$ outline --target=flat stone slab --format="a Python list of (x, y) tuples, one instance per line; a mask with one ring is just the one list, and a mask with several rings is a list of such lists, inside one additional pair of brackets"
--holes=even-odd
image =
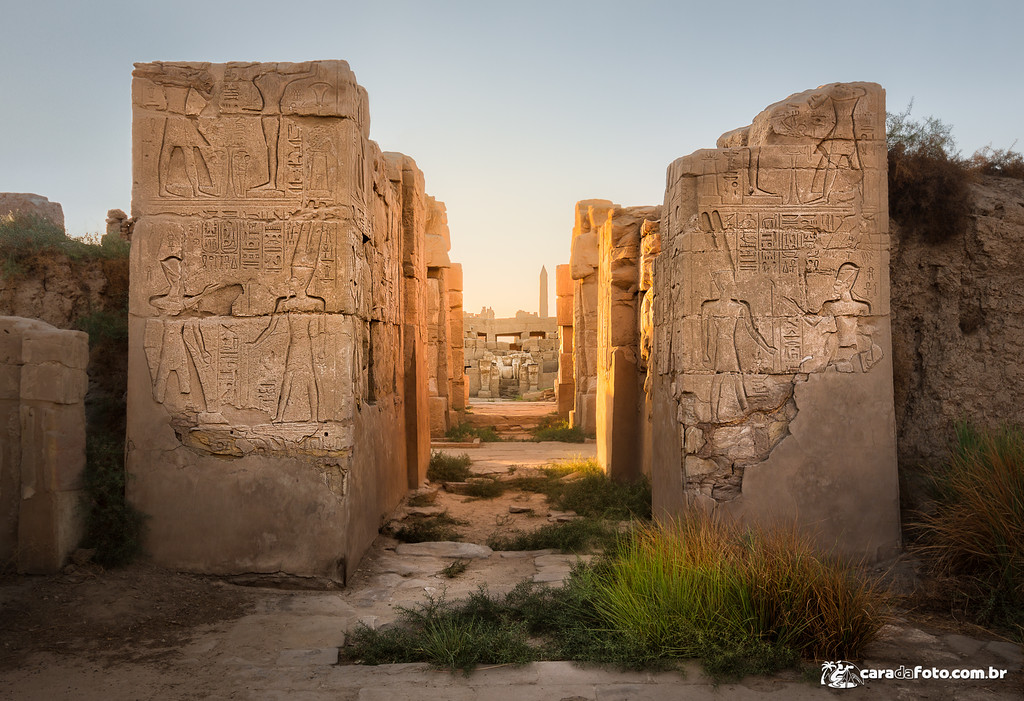
[(288, 649), (280, 651), (276, 663), (280, 666), (301, 666), (334, 665), (338, 664), (339, 650), (335, 646), (326, 648), (302, 649)]
[(397, 555), (406, 556), (426, 556), (450, 558), (486, 559), (494, 553), (489, 547), (477, 544), (446, 541), (437, 541), (439, 542), (404, 543), (397, 546), (395, 551)]

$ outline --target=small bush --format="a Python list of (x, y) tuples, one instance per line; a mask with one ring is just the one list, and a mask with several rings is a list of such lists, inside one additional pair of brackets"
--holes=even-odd
[(975, 152), (968, 161), (969, 167), (973, 170), (984, 175), (1008, 177), (1024, 180), (1024, 156), (1019, 152), (1013, 151), (1013, 144), (1008, 149), (994, 149), (990, 146), (983, 147)]
[(392, 535), (398, 540), (406, 543), (452, 541), (458, 541), (462, 538), (461, 534), (454, 526), (467, 525), (467, 522), (453, 517), (446, 511), (435, 516), (411, 519), (393, 531)]
[(554, 441), (574, 443), (584, 443), (587, 437), (579, 426), (570, 427), (568, 422), (559, 419), (556, 413), (551, 415), (544, 417), (533, 432), (533, 440), (537, 442), (546, 441)]
[(560, 523), (548, 524), (532, 531), (512, 530), (506, 534), (491, 534), (486, 544), (494, 550), (511, 551), (555, 549), (562, 552), (581, 553), (590, 552), (612, 545), (617, 537), (617, 531), (611, 524), (597, 519), (580, 518)]
[(912, 531), (920, 540), (918, 550), (928, 557), (939, 572), (958, 578), (967, 608), (985, 621), (1016, 627), (1020, 638), (1024, 632), (1024, 429), (1009, 426), (989, 432), (980, 431), (969, 424), (957, 426), (957, 440), (948, 464), (931, 471), (928, 476), (935, 504), (931, 512), (919, 514)]
[(85, 531), (81, 545), (85, 548), (95, 548), (94, 562), (106, 567), (114, 567), (129, 564), (141, 551), (144, 516), (125, 499), (124, 443), (118, 440), (90, 435), (87, 445), (87, 458), (84, 476), (85, 496)]
[(89, 258), (128, 258), (129, 244), (118, 237), (105, 236), (99, 239), (95, 236), (85, 239), (78, 239), (68, 236), (64, 229), (44, 218), (30, 215), (7, 215), (0, 218), (0, 258), (4, 274), (9, 277), (25, 273), (29, 261), (37, 255), (50, 251), (60, 251), (72, 259)]
[(453, 579), (464, 573), (467, 570), (469, 562), (461, 559), (452, 562), (441, 570), (442, 574), (449, 579)]
[(452, 441), (462, 442), (471, 441), (475, 438), (479, 438), (483, 442), (501, 442), (502, 438), (497, 434), (495, 426), (485, 427), (476, 427), (466, 423), (451, 427), (446, 434), (446, 438)]
[(441, 599), (428, 598), (427, 603), (415, 609), (400, 609), (401, 617), (398, 625), (375, 631), (361, 624), (349, 637), (350, 643), (342, 650), (345, 658), (352, 661), (373, 664), (412, 662), (427, 662), (439, 668), (460, 669), (467, 672), (478, 664), (524, 664), (538, 658), (537, 652), (528, 642), (526, 626), (508, 617), (506, 608), (482, 590), (462, 604), (451, 604)]
[(465, 481), (472, 473), (469, 467), (473, 460), (466, 453), (456, 456), (439, 451), (433, 451), (428, 466), (427, 476), (430, 481), (447, 481), (458, 482)]
[[(573, 511), (582, 516), (591, 518), (624, 520), (633, 518), (640, 519), (651, 519), (651, 494), (649, 482), (644, 478), (632, 483), (618, 483), (609, 479), (597, 462), (592, 459), (575, 458), (571, 460), (561, 461), (542, 468), (542, 476), (520, 477), (511, 481), (511, 485), (526, 491), (545, 494), (550, 505), (559, 510)], [(576, 475), (575, 479), (564, 480), (571, 475)]]
[(465, 495), (481, 499), (492, 499), (503, 495), (509, 487), (508, 484), (497, 479), (488, 477), (470, 481), (465, 487)]

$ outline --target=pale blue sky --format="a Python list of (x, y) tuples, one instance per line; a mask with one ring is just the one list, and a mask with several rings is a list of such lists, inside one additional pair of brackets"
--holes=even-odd
[(861, 2), (827, 5), (822, 2), (485, 2), (197, 2), (35, 2), (0, 0), (0, 191), (37, 192), (62, 203), (71, 233), (101, 232), (107, 208), (130, 209), (130, 78), (133, 61), (346, 59), (370, 95), (371, 135), (384, 149), (408, 153), (425, 172), (428, 192), (447, 203), (453, 243), (452, 258), (464, 263), (466, 310), (492, 305), (500, 315), (537, 308), (537, 276), (542, 263), (551, 271), (567, 260), (574, 202), (603, 197), (625, 205), (659, 204), (663, 197), (665, 167), (676, 157), (713, 145), (720, 133), (748, 123), (763, 107), (793, 93), (831, 81), (878, 81), (887, 91), (890, 110), (901, 110), (913, 97), (915, 116), (934, 115), (951, 124), (962, 151), (1024, 142), (1024, 53), (1020, 49), (1024, 4), (1017, 2)]

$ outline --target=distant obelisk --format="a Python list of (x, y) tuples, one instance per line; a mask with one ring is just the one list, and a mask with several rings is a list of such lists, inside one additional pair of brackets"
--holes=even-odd
[(543, 265), (540, 274), (540, 296), (539, 317), (543, 319), (548, 317), (548, 275), (545, 267)]

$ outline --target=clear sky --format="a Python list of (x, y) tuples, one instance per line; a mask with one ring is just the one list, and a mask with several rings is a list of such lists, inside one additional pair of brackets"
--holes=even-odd
[(428, 192), (448, 204), (453, 259), (464, 263), (466, 311), (492, 305), (500, 316), (537, 308), (540, 265), (548, 266), (553, 300), (554, 266), (567, 261), (575, 201), (601, 197), (625, 205), (659, 204), (663, 198), (665, 169), (674, 158), (713, 145), (720, 133), (746, 124), (764, 107), (797, 91), (836, 81), (874, 81), (886, 88), (890, 112), (902, 110), (914, 98), (914, 116), (935, 116), (952, 125), (960, 148), (967, 154), (989, 143), (997, 147), (1024, 144), (1024, 3), (977, 0), (970, 2), (721, 2), (429, 1), (231, 2), (178, 0), (61, 2), (0, 0), (0, 191), (35, 192), (62, 203), (70, 233), (101, 232), (108, 208), (130, 209), (131, 63), (156, 60), (236, 61), (292, 61), (334, 58), (346, 59), (370, 95), (371, 136), (384, 149), (412, 155), (425, 173)]

